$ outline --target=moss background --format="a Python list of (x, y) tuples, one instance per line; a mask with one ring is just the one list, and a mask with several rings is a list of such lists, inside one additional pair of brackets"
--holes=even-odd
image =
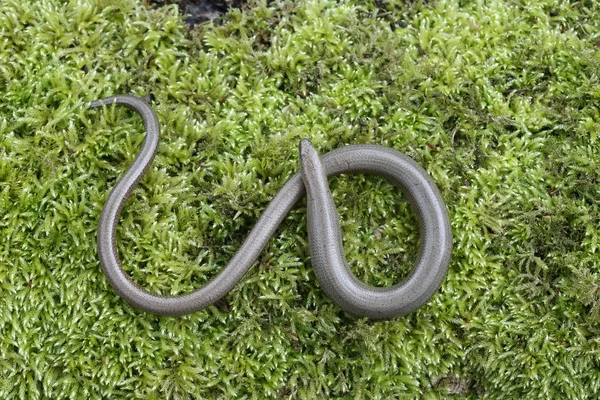
[[(390, 1), (386, 2), (315, 0), (253, 2), (243, 10), (232, 10), (221, 22), (187, 30), (175, 6), (154, 9), (134, 0), (3, 0), (0, 4), (0, 382), (0, 398), (266, 399), (531, 398), (596, 399), (600, 393), (600, 5), (590, 0)], [(449, 272), (441, 290), (422, 308), (405, 318), (375, 323), (345, 315), (320, 290), (309, 261), (304, 207), (300, 204), (289, 216), (247, 277), (219, 304), (182, 318), (158, 317), (133, 310), (116, 295), (103, 276), (96, 253), (95, 230), (107, 193), (135, 156), (143, 139), (143, 127), (136, 113), (119, 108), (89, 111), (84, 102), (120, 93), (151, 94), (164, 131), (156, 162), (124, 210), (118, 232), (121, 260), (137, 282), (155, 293), (178, 294), (202, 285), (220, 271), (281, 185), (297, 170), (298, 140), (308, 136), (322, 153), (346, 144), (371, 143), (390, 146), (411, 156), (430, 172), (447, 202), (456, 240)], [(345, 250), (357, 276), (373, 284), (388, 285), (403, 278), (414, 259), (418, 242), (414, 216), (398, 191), (379, 178), (350, 175), (330, 181), (343, 225)]]

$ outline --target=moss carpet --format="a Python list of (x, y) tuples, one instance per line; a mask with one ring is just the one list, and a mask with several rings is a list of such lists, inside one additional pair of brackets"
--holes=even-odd
[[(188, 31), (174, 6), (154, 10), (134, 0), (3, 0), (0, 4), (0, 372), (0, 399), (344, 399), (533, 398), (596, 399), (600, 392), (600, 5), (592, 0), (389, 1), (383, 2), (332, 0), (252, 1), (247, 9), (231, 11), (223, 20)], [(301, 203), (289, 216), (244, 280), (219, 304), (181, 318), (158, 317), (133, 310), (114, 293), (102, 273), (97, 256), (95, 230), (107, 193), (135, 156), (143, 138), (143, 126), (137, 114), (117, 107), (87, 111), (85, 102), (120, 93), (151, 96), (164, 130), (156, 162), (125, 208), (118, 231), (120, 258), (135, 281), (157, 294), (181, 294), (203, 285), (224, 266), (275, 193), (297, 169), (297, 143), (307, 136), (322, 153), (347, 144), (372, 143), (392, 147), (411, 156), (430, 172), (447, 203), (456, 239), (449, 274), (440, 291), (424, 307), (406, 317), (383, 323), (357, 319), (338, 310), (319, 288), (308, 257), (305, 209)], [(342, 223), (346, 253), (356, 275), (374, 285), (389, 285), (405, 276), (414, 260), (419, 238), (408, 202), (390, 184), (371, 176), (346, 176), (330, 181)]]

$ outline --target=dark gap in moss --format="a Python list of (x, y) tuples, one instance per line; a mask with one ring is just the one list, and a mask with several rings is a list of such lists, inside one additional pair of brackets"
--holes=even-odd
[(184, 16), (183, 20), (191, 29), (197, 25), (209, 21), (213, 21), (217, 20), (227, 13), (230, 8), (242, 8), (247, 2), (247, 0), (147, 0), (148, 4), (160, 7), (171, 4), (178, 4), (180, 13)]

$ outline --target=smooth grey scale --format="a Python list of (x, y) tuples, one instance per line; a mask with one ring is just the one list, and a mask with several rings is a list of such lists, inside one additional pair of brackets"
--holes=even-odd
[[(306, 192), (307, 196), (308, 227), (311, 262), (323, 290), (340, 308), (353, 315), (375, 319), (388, 319), (408, 314), (423, 305), (439, 288), (446, 274), (452, 249), (452, 235), (447, 209), (439, 191), (427, 172), (409, 157), (389, 148), (371, 145), (353, 145), (334, 150), (320, 157), (308, 139), (303, 139), (300, 144), (300, 156), (301, 172), (291, 178), (270, 203), (240, 248), (220, 273), (204, 286), (184, 295), (174, 296), (162, 296), (153, 294), (135, 284), (122, 268), (116, 249), (116, 229), (120, 214), (126, 201), (153, 160), (157, 150), (160, 134), (159, 122), (152, 108), (141, 99), (126, 94), (88, 103), (91, 108), (114, 104), (125, 106), (140, 113), (145, 125), (146, 135), (141, 151), (111, 192), (101, 214), (98, 230), (98, 250), (103, 270), (116, 292), (134, 307), (150, 313), (175, 316), (194, 312), (213, 304), (226, 295), (241, 279), (258, 257), (284, 218)], [(370, 173), (382, 176), (401, 189), (417, 215), (420, 232), (419, 252), (413, 270), (406, 279), (390, 287), (373, 287), (359, 281), (351, 271), (344, 256), (339, 219), (327, 182), (328, 177), (345, 173)]]

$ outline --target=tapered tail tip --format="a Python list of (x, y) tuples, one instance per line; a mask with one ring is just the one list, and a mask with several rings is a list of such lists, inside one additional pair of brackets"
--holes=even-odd
[(103, 99), (92, 101), (87, 103), (88, 107), (92, 109), (97, 108), (104, 106), (109, 106), (113, 103), (118, 101), (117, 100), (116, 95), (115, 97), (111, 97)]
[(91, 109), (97, 108), (101, 106), (103, 104), (99, 101), (93, 101), (89, 102), (86, 102), (86, 106)]

